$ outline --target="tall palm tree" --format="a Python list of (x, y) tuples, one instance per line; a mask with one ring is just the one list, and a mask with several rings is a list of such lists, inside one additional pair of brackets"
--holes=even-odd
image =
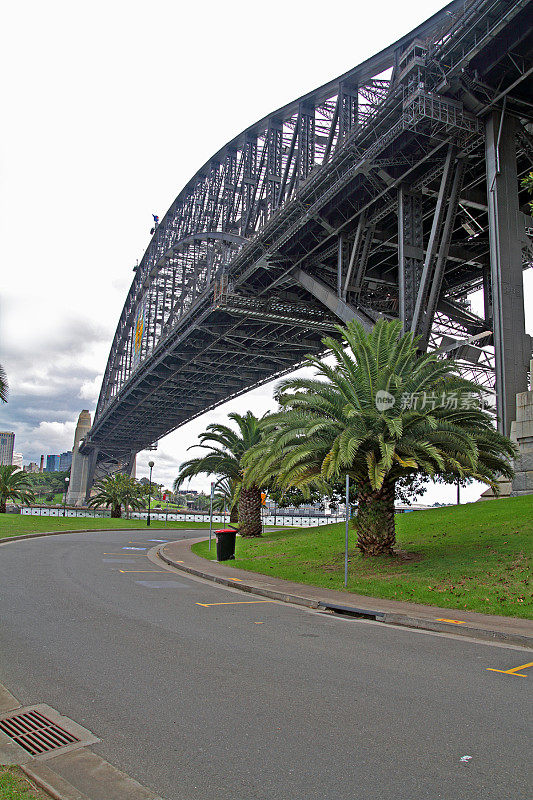
[(26, 474), (14, 465), (4, 465), (0, 467), (0, 513), (6, 513), (6, 504), (9, 499), (26, 504), (34, 502), (35, 496), (29, 480)]
[(247, 480), (263, 481), (275, 478), (282, 487), (303, 487), (332, 481), (347, 473), (357, 486), (358, 508), (354, 523), (357, 533), (357, 545), (364, 555), (391, 553), (395, 543), (394, 510), (395, 483), (400, 477), (439, 476), (476, 479), (496, 488), (497, 475), (513, 476), (510, 460), (516, 453), (514, 445), (495, 430), (492, 415), (482, 407), (479, 387), (459, 377), (453, 361), (440, 359), (435, 352), (421, 355), (417, 352), (417, 341), (411, 333), (402, 334), (401, 322), (380, 320), (368, 335), (356, 321), (338, 328), (342, 342), (327, 337), (322, 342), (332, 352), (335, 363), (331, 366), (309, 356), (306, 362), (317, 369), (317, 378), (287, 379), (279, 385), (276, 395), (282, 409), (264, 420), (264, 437), (248, 457)]
[(200, 447), (210, 451), (204, 455), (188, 460), (180, 466), (179, 474), (173, 485), (173, 491), (178, 491), (185, 479), (201, 474), (211, 474), (228, 479), (232, 487), (232, 507), (238, 506), (239, 531), (243, 537), (261, 536), (261, 489), (254, 482), (243, 485), (243, 468), (241, 462), (243, 455), (260, 440), (261, 434), (259, 425), (261, 421), (249, 410), (244, 416), (234, 412), (228, 415), (230, 420), (236, 423), (238, 430), (222, 424), (210, 424), (204, 432), (199, 435), (200, 444), (192, 447)]
[(96, 486), (96, 493), (92, 495), (88, 503), (89, 507), (105, 506), (111, 508), (111, 518), (121, 518), (122, 514), (122, 506), (126, 509), (130, 508), (135, 510), (143, 507), (144, 501), (144, 496), (138, 483), (131, 477), (123, 474), (117, 473), (98, 482)]
[(0, 364), (0, 401), (7, 403), (8, 391), (8, 383), (6, 375), (4, 368)]

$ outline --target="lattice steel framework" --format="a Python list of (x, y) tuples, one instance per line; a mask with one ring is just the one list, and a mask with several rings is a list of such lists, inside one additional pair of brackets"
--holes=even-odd
[[(188, 181), (158, 226), (135, 274), (116, 330), (92, 429), (82, 449), (92, 460), (91, 476), (106, 463), (131, 463), (131, 456), (188, 420), (223, 401), (299, 366), (306, 352), (322, 352), (321, 337), (339, 321), (356, 317), (369, 328), (379, 316), (398, 316), (420, 336), (424, 347), (441, 347), (444, 356), (456, 355), (470, 375), (493, 387), (494, 359), (503, 363), (504, 332), (494, 338), (494, 288), (507, 280), (494, 245), (493, 225), (517, 225), (519, 270), (531, 263), (531, 221), (517, 182), (532, 166), (532, 4), (530, 0), (455, 0), (407, 36), (338, 78), (260, 120), (223, 147)], [(491, 206), (491, 195), (501, 190), (500, 141), (508, 141), (516, 179), (514, 209), (504, 220)], [(523, 308), (517, 324), (517, 375), (524, 373), (530, 345), (523, 330)], [(473, 315), (467, 299), (478, 288), (484, 291), (484, 315)], [(495, 118), (497, 138), (489, 145), (489, 118)], [(516, 305), (523, 301), (515, 275), (512, 291)], [(502, 398), (504, 374), (495, 385)]]

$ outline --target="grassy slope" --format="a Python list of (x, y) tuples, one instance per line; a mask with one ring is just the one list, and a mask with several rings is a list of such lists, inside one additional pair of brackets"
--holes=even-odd
[[(45, 517), (11, 514), (1, 514), (0, 519), (0, 539), (24, 534), (66, 530), (109, 529), (142, 528), (146, 527), (146, 520), (135, 520), (103, 518)], [(172, 522), (166, 523), (152, 520), (150, 528), (161, 530), (192, 529), (206, 529), (206, 523), (190, 522)]]
[[(349, 571), (348, 590), (366, 595), (511, 616), (532, 617), (532, 608), (528, 564), (533, 548), (533, 495), (404, 514), (396, 516), (398, 546), (407, 556), (363, 559), (355, 548), (355, 533), (351, 527), (349, 538)], [(276, 532), (255, 540), (238, 539), (236, 558), (232, 566), (313, 585), (344, 590), (344, 523), (305, 530)], [(206, 545), (201, 542), (192, 549), (203, 557), (209, 557)], [(216, 557), (213, 549), (210, 558)]]
[(0, 800), (42, 800), (51, 796), (33, 787), (18, 767), (0, 766)]

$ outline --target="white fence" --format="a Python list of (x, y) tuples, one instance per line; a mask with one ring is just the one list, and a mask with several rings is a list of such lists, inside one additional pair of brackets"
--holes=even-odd
[[(263, 524), (267, 526), (312, 527), (344, 521), (344, 516), (277, 515), (263, 515)], [(110, 518), (110, 510), (97, 509), (69, 508), (42, 506), (22, 507), (20, 513), (24, 515), (66, 517), (99, 518)], [(165, 523), (180, 522), (188, 522), (203, 523), (207, 528), (209, 524), (209, 514), (181, 513), (169, 509), (169, 511), (150, 511), (151, 521), (160, 521)], [(213, 514), (213, 525), (229, 524), (230, 520), (229, 515)], [(148, 515), (146, 511), (132, 511), (128, 518), (146, 520)]]

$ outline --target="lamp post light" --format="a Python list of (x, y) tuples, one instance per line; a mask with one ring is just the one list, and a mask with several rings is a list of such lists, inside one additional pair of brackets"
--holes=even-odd
[(154, 466), (154, 461), (149, 461), (148, 466), (150, 467), (149, 484), (148, 508), (147, 526), (150, 526), (151, 522), (150, 514), (151, 506), (151, 496), (152, 474), (152, 470)]
[(63, 517), (67, 516), (66, 515), (66, 503), (68, 490), (69, 482), (69, 478), (67, 475), (65, 478), (65, 490), (64, 494), (63, 511)]

